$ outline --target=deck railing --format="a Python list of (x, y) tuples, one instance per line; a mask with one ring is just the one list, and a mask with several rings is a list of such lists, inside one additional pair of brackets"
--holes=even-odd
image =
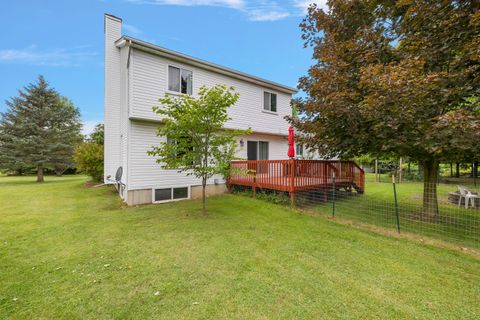
[(299, 191), (313, 190), (321, 188), (326, 188), (332, 185), (334, 177), (336, 186), (354, 188), (360, 193), (364, 193), (364, 171), (354, 161), (326, 160), (255, 160), (233, 161), (231, 164), (231, 171), (229, 181), (231, 185), (251, 186), (254, 192), (258, 188), (270, 189), (292, 193)]

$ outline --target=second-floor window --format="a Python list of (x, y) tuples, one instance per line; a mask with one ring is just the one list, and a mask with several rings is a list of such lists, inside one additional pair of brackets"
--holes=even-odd
[(277, 95), (274, 93), (266, 92), (265, 90), (264, 95), (264, 110), (272, 112), (277, 112)]
[(174, 92), (186, 94), (192, 94), (192, 71), (175, 67), (170, 65), (168, 68), (168, 90)]

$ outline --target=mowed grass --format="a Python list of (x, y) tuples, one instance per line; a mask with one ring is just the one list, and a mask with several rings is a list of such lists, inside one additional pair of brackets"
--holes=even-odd
[(480, 260), (465, 254), (366, 232), (320, 218), (300, 214), (284, 207), (240, 196), (228, 195), (208, 199), (208, 215), (201, 214), (199, 201), (190, 201), (126, 208), (110, 188), (84, 188), (85, 178), (78, 175), (58, 178), (48, 177), (45, 184), (35, 184), (32, 177), (13, 178), (0, 176), (0, 319), (30, 319), (35, 318), (100, 319), (389, 319), (478, 319), (480, 315)]
[[(476, 249), (480, 248), (480, 210), (471, 208), (465, 209), (463, 205), (459, 207), (458, 204), (451, 203), (448, 199), (448, 193), (458, 189), (456, 184), (437, 184), (437, 191), (439, 206), (439, 215), (435, 218), (423, 216), (423, 183), (405, 181), (400, 184), (396, 184), (400, 229), (404, 231), (442, 240)], [(374, 175), (366, 174), (365, 194), (361, 195), (344, 193), (337, 194), (337, 199), (335, 207), (335, 214), (338, 219), (347, 219), (393, 229), (397, 228), (395, 205), (393, 187), (392, 183), (374, 181)], [(310, 200), (307, 204), (306, 209), (326, 215), (332, 215), (333, 206), (331, 202), (315, 201)], [(471, 191), (480, 191), (472, 185), (466, 184)]]

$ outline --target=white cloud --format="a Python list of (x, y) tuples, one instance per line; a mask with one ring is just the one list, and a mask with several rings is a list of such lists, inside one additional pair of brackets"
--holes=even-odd
[(287, 17), (291, 14), (285, 11), (266, 10), (258, 9), (253, 9), (255, 10), (250, 10), (248, 13), (249, 19), (253, 21), (274, 21), (282, 19)]
[(242, 8), (245, 4), (244, 0), (127, 0), (128, 2), (149, 4), (166, 5), (192, 6), (220, 6), (238, 9)]
[(9, 63), (21, 63), (46, 66), (77, 66), (82, 62), (97, 56), (97, 53), (92, 51), (87, 51), (88, 46), (80, 46), (69, 48), (58, 48), (47, 50), (39, 50), (34, 44), (24, 49), (0, 49), (0, 62)]
[[(242, 12), (247, 16), (249, 20), (256, 21), (275, 21), (294, 16), (296, 17), (303, 16), (307, 13), (308, 7), (311, 3), (316, 3), (318, 7), (328, 12), (327, 0), (290, 0), (286, 1), (272, 0), (124, 0), (128, 2), (139, 4), (164, 5), (189, 6), (206, 6), (227, 7)], [(132, 28), (132, 31), (127, 29), (125, 30), (135, 33)]]
[(96, 125), (103, 122), (100, 120), (85, 120), (83, 121), (82, 134), (85, 135), (90, 135), (93, 131)]
[(310, 0), (294, 0), (293, 3), (294, 7), (300, 9), (302, 14), (306, 14), (308, 10), (309, 5), (313, 3), (316, 3), (318, 8), (320, 8), (326, 11), (328, 11), (327, 0), (314, 1)]
[(276, 1), (268, 0), (259, 0), (255, 1), (249, 0), (125, 0), (132, 3), (143, 4), (168, 5), (187, 6), (210, 6), (225, 7), (241, 11), (241, 12), (245, 13), (249, 20), (256, 21), (276, 21), (293, 15), (286, 9), (281, 7)]
[(123, 23), (122, 26), (124, 29), (126, 31), (130, 33), (138, 35), (143, 33), (141, 29), (135, 26), (129, 24)]

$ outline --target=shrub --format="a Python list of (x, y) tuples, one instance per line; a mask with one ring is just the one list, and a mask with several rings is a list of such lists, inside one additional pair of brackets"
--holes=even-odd
[(79, 172), (82, 172), (88, 175), (95, 181), (103, 181), (104, 153), (104, 149), (103, 145), (92, 142), (86, 142), (79, 145), (76, 149), (74, 155), (74, 159), (77, 168)]

